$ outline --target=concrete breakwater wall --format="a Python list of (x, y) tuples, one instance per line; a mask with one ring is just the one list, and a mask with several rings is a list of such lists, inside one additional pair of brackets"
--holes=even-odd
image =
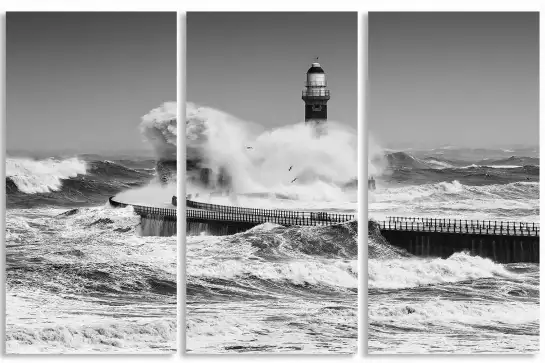
[(239, 223), (231, 221), (227, 223), (224, 221), (203, 220), (201, 221), (193, 219), (191, 220), (187, 220), (186, 225), (186, 235), (191, 236), (205, 235), (220, 236), (230, 235), (246, 231), (256, 226), (258, 224), (245, 223), (243, 222)]
[(539, 224), (533, 223), (459, 220), (391, 217), (386, 221), (378, 222), (381, 234), (390, 244), (404, 249), (415, 256), (432, 256), (447, 258), (456, 252), (467, 251), (472, 254), (491, 259), (500, 263), (529, 262), (539, 263)]
[(162, 208), (145, 206), (128, 204), (119, 202), (110, 197), (109, 200), (110, 205), (114, 207), (120, 207), (122, 208), (131, 205), (136, 213), (141, 217), (140, 231), (142, 236), (173, 236), (177, 234), (177, 213), (176, 209), (166, 208)]

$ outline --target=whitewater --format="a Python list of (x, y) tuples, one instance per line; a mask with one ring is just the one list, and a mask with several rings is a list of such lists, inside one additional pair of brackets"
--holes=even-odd
[(6, 352), (11, 353), (43, 353), (148, 352), (160, 351), (169, 352), (175, 351), (176, 320), (176, 238), (140, 237), (137, 232), (139, 219), (130, 208), (114, 209), (104, 206), (82, 208), (63, 214), (58, 209), (36, 208), (31, 210), (11, 209), (7, 211), (6, 257), (7, 286), (6, 307)]
[[(358, 278), (357, 251), (358, 245), (356, 220), (342, 224), (325, 227), (285, 227), (269, 223), (257, 226), (248, 231), (229, 236), (186, 236), (186, 347), (188, 353), (297, 353), (304, 354), (327, 353), (355, 353), (357, 341), (357, 300)], [(302, 122), (270, 130), (251, 122), (243, 121), (222, 111), (189, 103), (186, 117), (187, 153), (187, 194), (193, 200), (216, 204), (256, 208), (303, 210), (319, 210), (357, 214), (357, 154), (356, 131), (333, 121), (328, 125), (328, 134), (317, 140), (312, 128)]]
[(38, 161), (24, 158), (8, 158), (6, 161), (6, 175), (17, 187), (21, 191), (29, 194), (40, 193), (44, 193), (52, 191), (58, 191), (62, 185), (62, 181), (80, 175), (85, 175), (87, 171), (87, 164), (75, 157), (62, 160), (57, 160), (50, 158)]
[(147, 237), (141, 220), (131, 208), (112, 208), (107, 201), (110, 196), (151, 203), (151, 194), (169, 203), (176, 188), (175, 179), (165, 183), (159, 180), (157, 162), (174, 157), (176, 124), (172, 114), (176, 104), (166, 103), (143, 117), (140, 126), (143, 140), (151, 145), (152, 152), (143, 152), (138, 155), (95, 154), (51, 155), (39, 158), (8, 155), (6, 159), (6, 354), (76, 353), (172, 353), (176, 351), (177, 313), (177, 244), (176, 237)]
[[(235, 195), (248, 194), (276, 195), (277, 199), (324, 200), (346, 200), (346, 188), (355, 183), (357, 175), (357, 136), (354, 130), (342, 123), (331, 121), (328, 125), (328, 133), (322, 137), (316, 139), (314, 129), (302, 122), (288, 125), (274, 129), (267, 129), (256, 123), (240, 120), (224, 112), (188, 102), (186, 110), (186, 143), (188, 170), (188, 193), (199, 193), (199, 187), (205, 186), (204, 190), (227, 191)], [(199, 172), (205, 169), (210, 170), (204, 182)]]
[[(381, 235), (376, 224), (369, 222), (368, 315), (369, 322), (368, 349), (370, 353), (386, 354), (397, 353), (535, 353), (539, 351), (539, 263), (518, 263), (502, 264), (464, 252), (455, 253), (448, 258), (418, 257), (393, 246)], [(380, 220), (393, 216), (532, 222), (539, 222), (539, 152), (538, 148), (476, 149), (450, 147), (426, 150), (384, 150), (376, 145), (370, 154), (369, 169), (377, 181), (377, 190), (369, 192), (369, 219)]]

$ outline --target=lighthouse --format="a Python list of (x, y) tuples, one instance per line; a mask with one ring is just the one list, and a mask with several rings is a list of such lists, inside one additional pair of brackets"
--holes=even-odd
[(316, 60), (308, 70), (306, 77), (305, 88), (302, 92), (302, 98), (305, 104), (305, 122), (315, 124), (315, 126), (321, 127), (327, 120), (327, 103), (330, 98), (330, 92), (327, 88), (326, 75), (320, 64)]

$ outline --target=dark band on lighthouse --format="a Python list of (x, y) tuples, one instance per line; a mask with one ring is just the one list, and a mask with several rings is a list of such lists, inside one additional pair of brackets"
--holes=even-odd
[(305, 122), (312, 122), (321, 123), (327, 121), (327, 103), (330, 98), (330, 92), (327, 88), (326, 75), (319, 62), (314, 62), (307, 72), (307, 79), (305, 83), (305, 88), (302, 92), (302, 98), (305, 103)]

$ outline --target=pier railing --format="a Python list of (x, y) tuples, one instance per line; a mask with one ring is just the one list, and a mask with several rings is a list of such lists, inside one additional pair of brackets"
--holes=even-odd
[(539, 236), (540, 230), (539, 223), (512, 222), (502, 221), (487, 221), (431, 218), (407, 217), (388, 217), (387, 221), (382, 221), (378, 222), (381, 229), (388, 230), (410, 231), (431, 232), (456, 233), (493, 235), (522, 236)]
[(302, 226), (319, 226), (336, 224), (338, 222), (327, 220), (320, 220), (307, 217), (290, 217), (278, 215), (270, 215), (248, 214), (226, 213), (218, 211), (189, 209), (186, 212), (187, 221), (188, 220), (219, 221), (228, 222), (238, 222), (258, 225), (266, 222), (286, 226), (291, 226), (295, 225)]
[[(328, 225), (345, 222), (354, 219), (354, 215), (346, 214), (336, 214), (321, 212), (304, 212), (284, 210), (272, 210), (236, 207), (218, 205), (189, 201), (187, 201), (187, 208), (193, 208), (186, 211), (186, 219), (193, 219), (241, 222), (258, 224), (268, 222), (283, 225), (300, 225), (305, 226)], [(132, 206), (137, 214), (144, 216), (155, 216), (164, 217), (170, 219), (176, 219), (177, 215), (176, 209), (170, 208), (163, 208), (129, 204), (116, 201), (110, 196), (109, 203), (114, 207), (123, 207)]]
[[(256, 216), (269, 218), (278, 218), (282, 220), (312, 220), (318, 222), (322, 222), (316, 224), (329, 224), (342, 223), (353, 219), (356, 217), (351, 214), (341, 214), (321, 212), (308, 212), (285, 210), (275, 210), (239, 207), (210, 204), (187, 200), (185, 205), (189, 208), (219, 212), (226, 215), (231, 214)], [(190, 217), (189, 212), (192, 210), (187, 210), (187, 216)], [(317, 225), (315, 224), (303, 224), (306, 225)]]
[(150, 216), (154, 215), (164, 217), (171, 219), (177, 219), (177, 213), (176, 209), (168, 208), (164, 208), (145, 206), (129, 204), (123, 203), (113, 200), (113, 197), (109, 197), (109, 203), (114, 207), (121, 207), (121, 208), (129, 206), (129, 205), (133, 207), (135, 212), (140, 215)]

